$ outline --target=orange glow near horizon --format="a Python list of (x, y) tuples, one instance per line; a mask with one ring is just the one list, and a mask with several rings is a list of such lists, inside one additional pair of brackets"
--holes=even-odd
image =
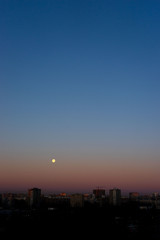
[(49, 163), (47, 161), (43, 161), (43, 157), (40, 161), (38, 157), (36, 159), (28, 159), (23, 156), (23, 161), (20, 161), (18, 158), (12, 162), (4, 161), (3, 168), (0, 169), (0, 189), (8, 188), (19, 189), (23, 189), (34, 186), (37, 186), (45, 190), (50, 189), (54, 189), (62, 191), (72, 191), (73, 189), (79, 191), (86, 190), (90, 191), (97, 186), (103, 186), (106, 190), (115, 186), (120, 188), (125, 191), (144, 191), (154, 191), (159, 190), (159, 183), (160, 179), (159, 174), (159, 163), (158, 161), (154, 164), (148, 161), (139, 161), (137, 160), (133, 161), (118, 159), (114, 160), (112, 159), (106, 158), (107, 160), (100, 158), (97, 162), (96, 157), (93, 156), (87, 159), (79, 160), (80, 157), (76, 159), (72, 156), (68, 157), (68, 159), (64, 156), (59, 160), (59, 164), (55, 168), (51, 168)]

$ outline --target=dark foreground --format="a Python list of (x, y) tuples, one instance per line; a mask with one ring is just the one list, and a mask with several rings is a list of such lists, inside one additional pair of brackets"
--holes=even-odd
[(160, 210), (154, 209), (140, 209), (133, 205), (134, 206), (116, 207), (93, 207), (87, 206), (83, 208), (65, 208), (47, 209), (31, 210), (27, 209), (23, 210), (1, 210), (0, 215), (0, 236), (5, 239), (16, 237), (17, 239), (21, 239), (25, 237), (43, 237), (53, 239), (58, 237), (61, 238), (73, 239), (80, 238), (91, 239), (97, 237), (97, 238), (114, 239), (120, 238), (129, 240), (132, 239), (143, 239), (160, 240)]

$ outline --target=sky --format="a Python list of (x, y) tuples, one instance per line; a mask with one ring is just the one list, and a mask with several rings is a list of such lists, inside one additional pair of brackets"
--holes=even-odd
[[(43, 192), (91, 192), (95, 188), (100, 187), (108, 190), (114, 187), (120, 188), (122, 192), (137, 191), (141, 193), (160, 191), (160, 110), (160, 66), (160, 0), (154, 0), (33, 0), (0, 0), (0, 125), (0, 192), (7, 191), (26, 191), (30, 188), (35, 187), (41, 188)], [(56, 164), (51, 162), (52, 157), (56, 159)]]

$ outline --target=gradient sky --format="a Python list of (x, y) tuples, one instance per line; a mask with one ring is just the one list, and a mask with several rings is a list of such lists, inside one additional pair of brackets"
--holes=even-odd
[[(90, 192), (98, 186), (108, 189), (118, 187), (124, 191), (155, 192), (160, 190), (160, 82), (160, 0), (154, 0), (33, 0), (0, 0), (0, 125), (0, 191), (25, 191), (32, 187), (40, 187), (42, 191), (63, 192)], [(51, 163), (52, 157), (56, 157), (56, 164)]]

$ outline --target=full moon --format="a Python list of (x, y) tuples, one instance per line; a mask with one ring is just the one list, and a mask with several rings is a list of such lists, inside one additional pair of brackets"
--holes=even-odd
[(55, 163), (57, 161), (54, 159), (52, 159), (52, 163)]

